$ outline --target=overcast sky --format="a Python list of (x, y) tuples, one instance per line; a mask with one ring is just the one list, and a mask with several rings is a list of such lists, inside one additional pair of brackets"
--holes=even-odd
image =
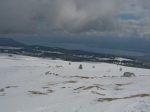
[(30, 35), (35, 34), (46, 35), (44, 34), (50, 35), (54, 34), (77, 35), (89, 35), (104, 36), (127, 37), (131, 37), (150, 38), (150, 0), (0, 0), (0, 34), (10, 35), (17, 34)]

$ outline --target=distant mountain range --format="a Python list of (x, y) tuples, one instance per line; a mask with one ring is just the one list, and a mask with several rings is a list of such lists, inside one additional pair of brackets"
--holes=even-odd
[(18, 42), (13, 39), (9, 38), (0, 38), (0, 46), (7, 46), (16, 47), (20, 47), (25, 46), (25, 44)]
[[(98, 62), (102, 62), (113, 63), (122, 65), (127, 66), (139, 67), (146, 68), (150, 68), (150, 63), (146, 61), (138, 59), (139, 58), (134, 57), (120, 56), (118, 55), (106, 54), (91, 52), (84, 51), (78, 50), (70, 50), (61, 48), (53, 47), (49, 47), (37, 45), (27, 45), (23, 43), (17, 41), (10, 38), (0, 38), (0, 52), (5, 53), (17, 54), (21, 55), (25, 55), (38, 57), (47, 58), (57, 59), (57, 58), (69, 61), (87, 61)], [(121, 57), (121, 61), (120, 59)]]

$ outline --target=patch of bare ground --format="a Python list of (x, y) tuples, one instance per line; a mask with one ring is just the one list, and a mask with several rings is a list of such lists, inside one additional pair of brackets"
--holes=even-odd
[(45, 87), (47, 86), (41, 88), (45, 89), (48, 89), (50, 87)]
[(108, 102), (116, 100), (126, 99), (130, 99), (140, 97), (150, 97), (150, 94), (144, 94), (146, 93), (142, 94), (138, 94), (125, 97), (119, 98), (100, 98), (96, 101), (101, 102), (106, 102), (107, 101)]
[(95, 91), (91, 91), (92, 94), (95, 94), (105, 96), (105, 94), (99, 93)]
[(98, 85), (94, 84), (95, 85), (85, 87), (83, 90), (89, 90), (95, 88), (98, 90), (98, 89), (105, 90), (105, 89), (100, 86), (102, 85)]
[(6, 89), (2, 88), (0, 90), (0, 96), (5, 96), (6, 94), (5, 92), (4, 94), (5, 90)]
[(57, 65), (54, 67), (59, 68), (63, 68), (63, 66), (61, 65)]
[(12, 88), (17, 88), (19, 86), (7, 86), (5, 87), (0, 89), (0, 96), (5, 96), (6, 94), (5, 92), (4, 94), (5, 90)]
[(74, 89), (75, 91), (78, 90), (82, 89), (86, 86), (82, 86)]
[(65, 89), (67, 87), (61, 87), (61, 88)]
[(101, 87), (94, 85), (96, 86), (89, 86), (84, 88), (83, 90), (89, 90), (94, 88), (99, 89), (101, 89)]
[(70, 83), (77, 83), (77, 81), (71, 81), (73, 80), (64, 82), (65, 84)]
[(115, 87), (114, 90), (119, 91), (123, 90), (123, 88), (117, 87)]
[(82, 86), (74, 89), (75, 91), (78, 90), (90, 90), (94, 88), (98, 89), (97, 90), (99, 89), (104, 90), (106, 90), (98, 85), (93, 85), (91, 86)]
[(48, 90), (44, 92), (38, 91), (28, 91), (30, 94), (35, 95), (48, 95), (49, 93), (53, 93), (54, 91), (50, 89), (48, 89)]
[(54, 92), (55, 91), (51, 89), (51, 86), (56, 84), (53, 84), (49, 82), (48, 83), (48, 84), (40, 88), (44, 89), (42, 91), (38, 91), (32, 90), (33, 91), (29, 91), (27, 92), (31, 94), (29, 95), (47, 95)]
[(123, 84), (116, 84), (114, 85), (121, 86), (131, 85), (133, 83), (125, 83)]
[(58, 84), (59, 83), (54, 83), (48, 82), (47, 85), (50, 86), (54, 86)]
[(0, 92), (4, 92), (5, 90), (6, 89), (2, 88), (1, 87)]
[(114, 90), (119, 91), (124, 89), (122, 88), (121, 87), (133, 84), (131, 83), (125, 83), (123, 84), (115, 84), (116, 87), (114, 87)]
[(53, 93), (55, 91), (50, 89), (49, 89), (48, 88), (47, 93)]
[(27, 91), (33, 95), (47, 95), (49, 94), (44, 92), (38, 91)]
[(19, 86), (6, 86), (5, 88), (7, 89), (12, 88), (17, 88)]
[(71, 78), (75, 78), (86, 79), (94, 79), (96, 77), (92, 77), (82, 76), (71, 76)]
[(46, 73), (45, 71), (45, 75), (50, 75), (59, 76), (59, 74), (55, 73), (50, 72), (52, 71), (47, 71)]

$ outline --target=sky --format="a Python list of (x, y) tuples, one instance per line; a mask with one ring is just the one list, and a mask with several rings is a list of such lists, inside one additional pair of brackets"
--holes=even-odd
[(19, 34), (24, 35), (62, 35), (81, 36), (79, 35), (86, 36), (95, 36), (124, 37), (150, 38), (150, 0), (0, 0), (0, 35), (15, 35)]

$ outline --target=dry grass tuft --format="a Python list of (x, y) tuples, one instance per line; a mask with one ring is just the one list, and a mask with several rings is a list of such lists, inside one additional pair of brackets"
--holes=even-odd
[(107, 102), (111, 101), (124, 99), (128, 99), (140, 97), (150, 97), (150, 94), (136, 94), (138, 95), (133, 95), (125, 97), (119, 98), (100, 98), (96, 101), (101, 102), (102, 102), (109, 101)]

